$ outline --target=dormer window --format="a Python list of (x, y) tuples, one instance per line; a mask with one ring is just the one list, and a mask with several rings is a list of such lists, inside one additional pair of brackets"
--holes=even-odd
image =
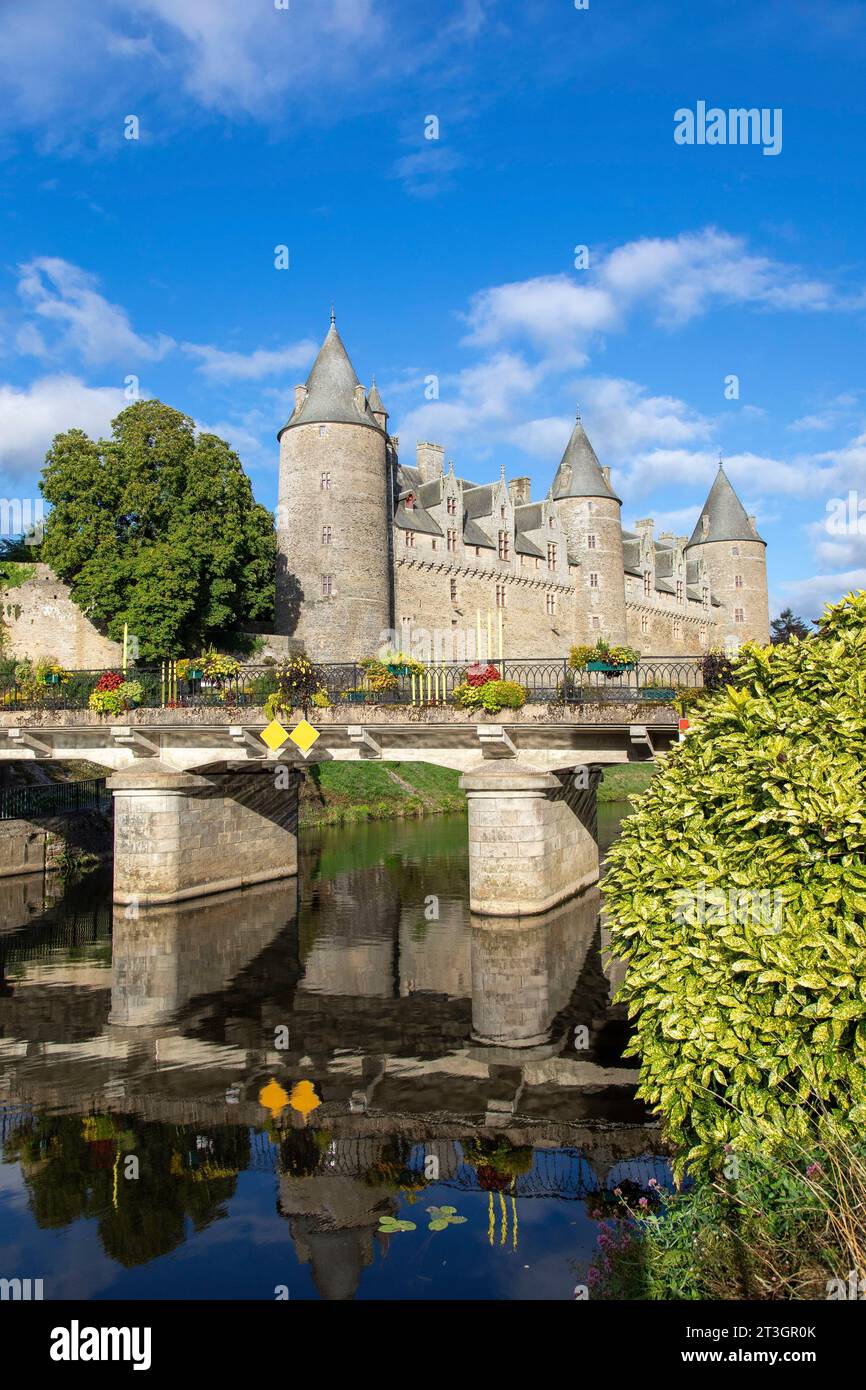
[(500, 516), (503, 521), (506, 517), (506, 507), (503, 503), (500, 508)]
[(643, 592), (645, 597), (650, 597), (652, 590), (652, 577), (649, 571), (645, 571), (643, 577)]
[(405, 500), (405, 505), (406, 509), (410, 510), (414, 509), (415, 505), (415, 497), (414, 493), (409, 493)]
[(449, 496), (446, 501), (446, 509), (447, 515), (452, 516), (456, 515), (457, 505), (457, 500), (454, 496)]

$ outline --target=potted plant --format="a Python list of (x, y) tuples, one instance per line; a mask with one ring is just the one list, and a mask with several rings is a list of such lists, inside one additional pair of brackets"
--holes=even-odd
[(593, 657), (586, 662), (586, 670), (600, 672), (608, 676), (620, 675), (624, 672), (633, 671), (640, 657), (640, 653), (628, 646), (611, 646), (603, 639), (599, 639)]
[(675, 698), (676, 692), (674, 688), (659, 685), (654, 679), (650, 679), (640, 692), (641, 697), (648, 700), (663, 702), (671, 702)]
[(401, 651), (387, 648), (380, 655), (379, 659), (390, 674), (396, 677), (403, 677), (413, 674), (419, 675), (424, 673), (425, 668), (423, 663)]
[(360, 664), (364, 671), (364, 684), (366, 689), (375, 695), (381, 695), (398, 687), (398, 677), (390, 671), (385, 663), (376, 658), (364, 658)]
[(88, 699), (88, 708), (97, 713), (111, 715), (119, 715), (139, 704), (143, 697), (143, 687), (139, 681), (127, 681), (117, 672), (104, 672)]

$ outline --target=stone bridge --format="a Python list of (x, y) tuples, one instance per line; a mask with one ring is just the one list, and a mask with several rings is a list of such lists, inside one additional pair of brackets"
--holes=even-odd
[[(82, 710), (7, 711), (0, 713), (0, 761), (85, 759), (110, 769), (115, 805), (114, 899), (119, 903), (159, 904), (296, 875), (299, 768), (327, 760), (421, 761), (460, 770), (468, 802), (471, 911), (496, 916), (520, 916), (543, 912), (597, 880), (596, 790), (604, 765), (653, 758), (668, 751), (678, 737), (678, 717), (672, 707), (640, 705), (534, 705), (468, 721), (465, 712), (441, 705), (427, 708), (337, 706), (308, 712), (318, 737), (305, 756), (289, 737), (273, 750), (261, 738), (268, 721), (262, 710), (235, 711), (210, 708), (135, 710), (121, 721)], [(289, 733), (304, 714), (282, 719)]]

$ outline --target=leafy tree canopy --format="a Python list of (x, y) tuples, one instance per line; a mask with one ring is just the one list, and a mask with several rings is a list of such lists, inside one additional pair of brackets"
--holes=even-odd
[(266, 620), (272, 616), (275, 563), (275, 541), (271, 514), (256, 502), (237, 454), (215, 434), (195, 434), (193, 420), (155, 399), (132, 403), (113, 420), (111, 439), (94, 441), (78, 428), (55, 436), (39, 486), (52, 509), (46, 521), (40, 557), (69, 583), (78, 606), (110, 637), (119, 641), (126, 621), (144, 660), (184, 654), (221, 640), (250, 620)]
[(855, 1137), (866, 1124), (866, 592), (828, 609), (816, 636), (777, 646), (745, 646), (728, 685), (709, 697), (694, 716), (695, 726), (664, 764), (611, 850), (603, 886), (615, 953), (628, 961), (620, 997), (637, 1023), (632, 1051), (641, 1057), (641, 1095), (665, 1117), (669, 1135), (694, 1168), (718, 1165), (725, 1147), (771, 1151), (790, 1141), (805, 1144), (830, 1132)]

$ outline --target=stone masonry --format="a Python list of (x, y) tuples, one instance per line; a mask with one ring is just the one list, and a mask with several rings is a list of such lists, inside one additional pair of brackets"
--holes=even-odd
[(175, 901), (297, 874), (297, 778), (293, 775), (291, 788), (278, 787), (271, 768), (261, 772), (228, 772), (199, 775), (174, 771), (156, 759), (146, 759), (113, 775), (107, 784), (114, 794), (115, 825), (114, 902), (146, 905)]

